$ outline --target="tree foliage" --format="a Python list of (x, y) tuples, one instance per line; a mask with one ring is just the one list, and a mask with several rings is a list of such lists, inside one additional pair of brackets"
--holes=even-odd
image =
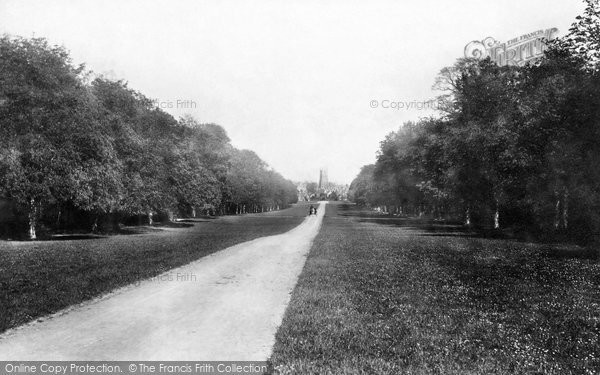
[(237, 150), (232, 146), (225, 130), (217, 124), (202, 124), (188, 116), (178, 120), (153, 105), (152, 101), (123, 82), (98, 77), (90, 81), (91, 74), (83, 66), (74, 66), (64, 47), (50, 46), (46, 40), (3, 36), (0, 40), (0, 198), (15, 201), (28, 218), (30, 237), (35, 238), (40, 221), (47, 227), (59, 226), (61, 215), (66, 209), (96, 226), (99, 218), (110, 216), (114, 222), (131, 215), (163, 213), (171, 217), (175, 214), (190, 215), (199, 210), (212, 213), (235, 213), (234, 205), (250, 206), (255, 212), (284, 207), (296, 200), (296, 191), (292, 183), (273, 171), (254, 152)]
[(366, 166), (353, 183), (355, 202), (375, 206), (390, 206), (399, 214), (407, 207), (414, 213), (460, 218), (472, 224), (497, 227), (514, 226), (547, 232), (553, 230), (583, 241), (600, 230), (600, 174), (597, 167), (600, 157), (600, 76), (598, 68), (600, 21), (597, 2), (588, 0), (585, 14), (577, 19), (566, 36), (550, 43), (550, 47), (543, 58), (523, 67), (498, 66), (490, 60), (459, 59), (452, 67), (442, 69), (434, 87), (442, 91), (442, 116), (406, 124), (382, 141), (375, 166)]

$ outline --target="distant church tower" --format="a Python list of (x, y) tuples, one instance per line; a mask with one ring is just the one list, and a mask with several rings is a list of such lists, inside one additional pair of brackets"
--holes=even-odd
[(321, 168), (323, 169), (320, 169), (319, 182), (318, 188), (320, 189), (324, 189), (327, 187), (328, 183), (327, 171), (325, 168)]

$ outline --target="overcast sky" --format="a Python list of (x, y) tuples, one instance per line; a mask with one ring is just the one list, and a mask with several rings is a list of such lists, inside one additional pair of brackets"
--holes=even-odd
[[(317, 181), (319, 167), (328, 167), (330, 180), (349, 184), (362, 165), (374, 162), (379, 143), (387, 133), (397, 129), (403, 122), (432, 114), (416, 104), (436, 97), (431, 87), (439, 70), (463, 56), (464, 45), (491, 36), (502, 42), (536, 30), (557, 27), (562, 35), (585, 6), (578, 0), (500, 0), (326, 1), (164, 1), (0, 0), (0, 32), (27, 37), (45, 37), (53, 44), (64, 45), (71, 53), (74, 63), (84, 63), (96, 73), (128, 81), (130, 87), (155, 100), (176, 118), (189, 113), (202, 122), (218, 123), (225, 128), (236, 147), (252, 149), (286, 178)], [(415, 102), (410, 109), (381, 108), (392, 102)], [(370, 108), (373, 100), (378, 102), (378, 108)]]

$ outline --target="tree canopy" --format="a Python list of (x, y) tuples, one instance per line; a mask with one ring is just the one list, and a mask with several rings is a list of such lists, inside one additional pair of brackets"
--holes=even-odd
[(4, 35), (0, 39), (0, 198), (14, 201), (28, 220), (30, 237), (34, 238), (40, 225), (50, 229), (60, 225), (61, 212), (76, 211), (97, 228), (99, 218), (110, 217), (114, 223), (130, 215), (148, 215), (150, 222), (153, 214), (179, 215), (195, 215), (197, 210), (213, 213), (257, 212), (284, 207), (296, 200), (296, 190), (292, 183), (274, 171), (252, 151), (234, 149), (225, 130), (217, 124), (201, 124), (189, 115), (178, 120), (155, 106), (149, 98), (130, 88), (126, 82), (95, 77), (82, 66), (74, 66), (67, 51), (62, 47), (52, 46), (43, 38), (28, 39)]
[(442, 91), (440, 98), (442, 112), (440, 116), (407, 123), (382, 141), (375, 165), (365, 167), (352, 184), (354, 201), (373, 206), (385, 206), (389, 213), (424, 215), (460, 219), (469, 224), (498, 228), (512, 226), (545, 232), (554, 231), (564, 233), (578, 240), (587, 241), (600, 230), (600, 174), (597, 167), (600, 157), (600, 81), (599, 61), (600, 9), (596, 1), (586, 0), (587, 8), (564, 37), (548, 42), (549, 47), (544, 57), (523, 67), (499, 66), (489, 59), (459, 59), (453, 66), (442, 69), (433, 87)]

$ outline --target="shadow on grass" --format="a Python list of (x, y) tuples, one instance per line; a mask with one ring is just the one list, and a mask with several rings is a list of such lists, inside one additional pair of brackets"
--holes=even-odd
[(55, 234), (49, 236), (49, 240), (55, 241), (72, 240), (88, 240), (106, 238), (106, 236), (104, 235), (88, 234)]
[(357, 219), (358, 223), (372, 223), (387, 226), (391, 226), (416, 231), (415, 235), (422, 236), (441, 237), (445, 236), (464, 237), (487, 238), (503, 238), (506, 236), (502, 233), (497, 231), (475, 230), (454, 221), (445, 221), (429, 219), (411, 218), (381, 217), (369, 217), (360, 215)]
[(117, 230), (107, 232), (93, 233), (59, 233), (42, 235), (39, 239), (44, 240), (58, 241), (77, 240), (92, 240), (105, 238), (116, 235), (132, 235), (149, 233), (154, 232), (159, 232), (163, 230), (163, 228), (188, 228), (194, 226), (194, 222), (190, 223), (174, 222), (158, 222), (150, 226), (146, 225), (142, 226), (132, 226), (122, 227)]
[(543, 248), (543, 253), (546, 257), (556, 259), (581, 259), (600, 260), (600, 249), (593, 247), (565, 246), (555, 245), (557, 246)]
[(193, 223), (187, 222), (183, 222), (179, 221), (181, 222), (159, 222), (155, 223), (152, 225), (153, 227), (164, 228), (187, 228), (192, 227), (195, 225)]
[(215, 217), (202, 217), (192, 218), (178, 219), (176, 223), (191, 223), (206, 222), (210, 222), (215, 220), (219, 217), (213, 216)]
[(600, 259), (600, 245), (580, 246), (570, 243), (564, 238), (551, 234), (534, 234), (525, 230), (511, 228), (500, 230), (481, 227), (467, 227), (460, 222), (453, 220), (446, 221), (427, 218), (407, 217), (400, 217), (385, 215), (359, 208), (355, 206), (341, 205), (338, 209), (338, 215), (347, 218), (355, 218), (358, 223), (370, 223), (387, 226), (391, 226), (413, 231), (415, 236), (424, 237), (445, 237), (512, 240), (517, 242), (521, 242), (545, 244), (541, 256), (554, 259), (587, 259), (596, 260)]

